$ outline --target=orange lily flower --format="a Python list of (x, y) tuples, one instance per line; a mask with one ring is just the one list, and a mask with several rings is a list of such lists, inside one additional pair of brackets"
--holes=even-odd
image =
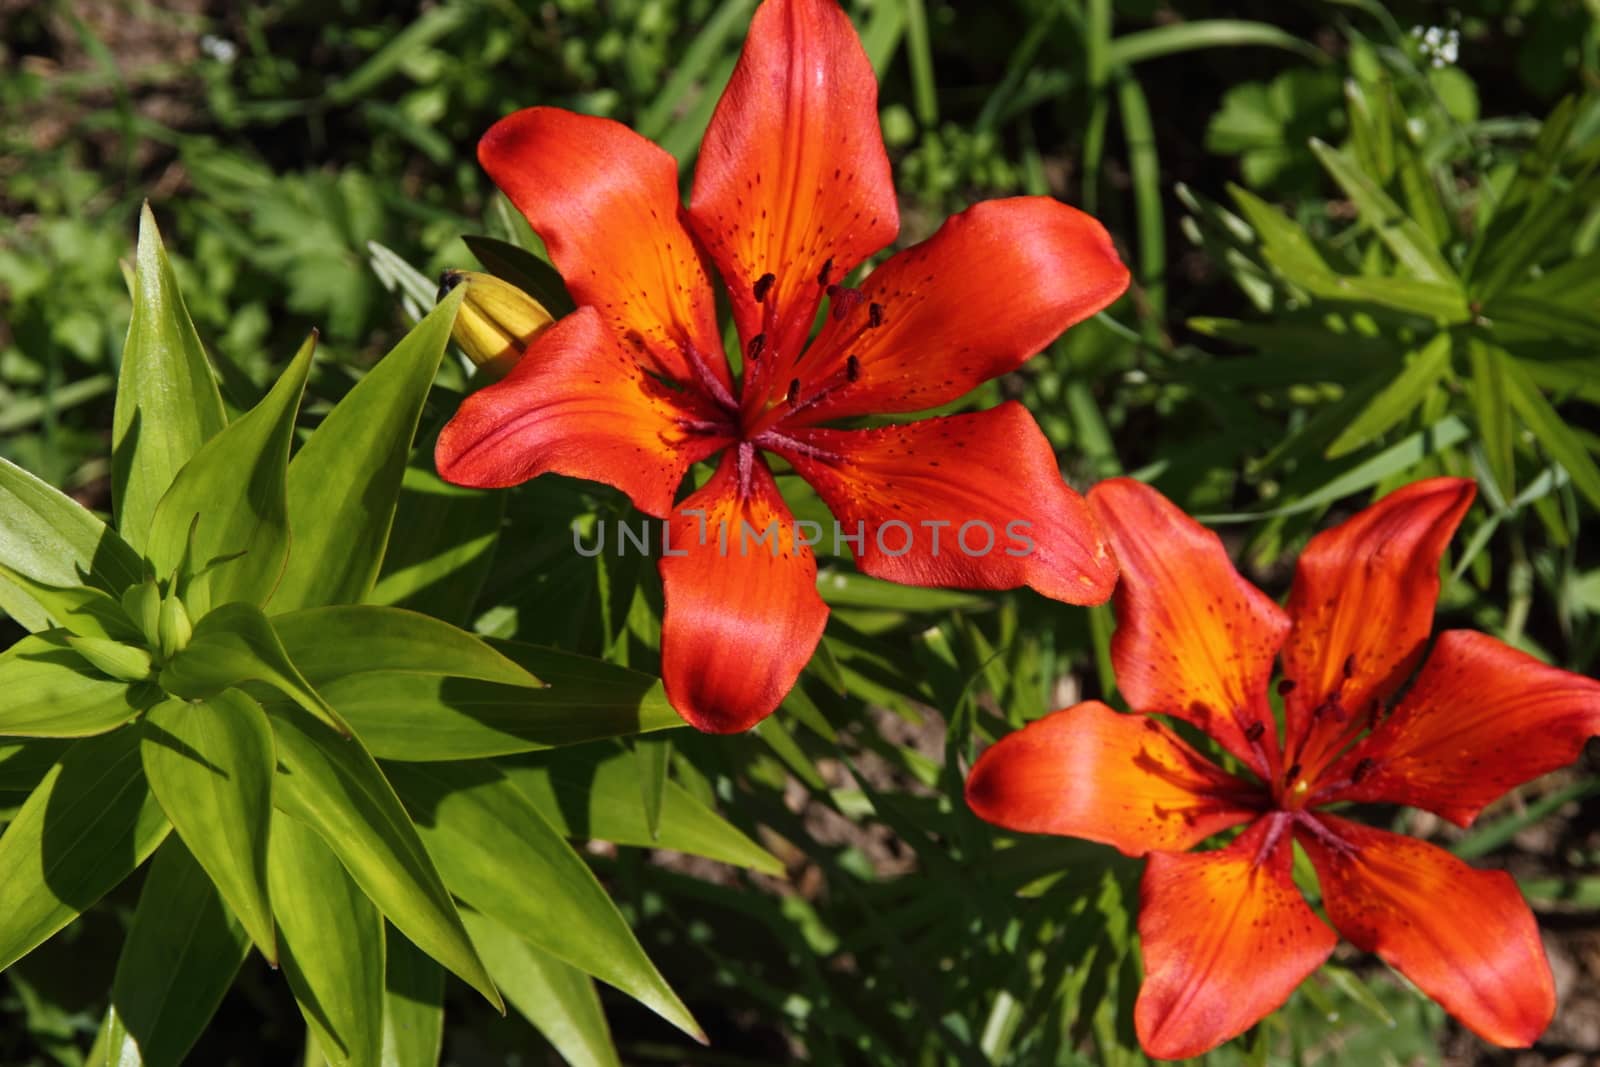
[[(1118, 478), (1091, 490), (1090, 505), (1108, 531), (1122, 566), (1112, 653), (1120, 689), (1140, 715), (1121, 714), (1095, 701), (1051, 714), (998, 741), (975, 762), (966, 785), (968, 804), (983, 819), (1014, 830), (1077, 836), (1146, 857), (1138, 922), (1146, 973), (1134, 1013), (1144, 1050), (1160, 1059), (1195, 1056), (1238, 1034), (1272, 1011), (1329, 956), (1339, 938), (1304, 901), (1291, 878), (1292, 840), (1304, 847), (1317, 873), (1327, 917), (1344, 938), (1384, 959), (1486, 1041), (1511, 1048), (1531, 1045), (1554, 1015), (1554, 986), (1532, 914), (1508, 873), (1476, 870), (1434, 845), (1359, 824), (1325, 810), (1343, 802), (1406, 803), (1465, 825), (1506, 790), (1571, 762), (1600, 727), (1600, 682), (1547, 666), (1479, 632), (1443, 631), (1413, 679), (1429, 638), (1443, 551), (1474, 497), (1472, 482), (1441, 477), (1404, 487), (1311, 541), (1300, 558), (1286, 612), (1235, 572), (1220, 540), (1148, 486)], [(1180, 718), (1207, 733), (1243, 767), (1244, 776), (1222, 770), (1149, 714)], [(1282, 744), (1267, 687), (1281, 652), (1284, 724)], [(1185, 852), (1211, 835), (1241, 825), (1245, 830), (1220, 850)]]
[[(763, 455), (783, 458), (831, 508), (864, 573), (909, 584), (999, 589), (1026, 586), (1076, 604), (1104, 602), (1115, 581), (1115, 563), (1083, 499), (1065, 485), (1045, 436), (1020, 405), (872, 429), (828, 428), (830, 421), (935, 408), (1018, 366), (1069, 327), (1112, 303), (1129, 279), (1104, 229), (1087, 215), (1047, 197), (986, 201), (950, 219), (928, 240), (888, 258), (857, 289), (844, 285), (852, 270), (896, 238), (899, 214), (877, 115), (875, 76), (846, 14), (831, 0), (767, 0), (757, 11), (741, 57), (703, 138), (688, 208), (680, 202), (676, 164), (667, 152), (616, 122), (546, 107), (522, 110), (494, 124), (478, 146), (482, 165), (540, 235), (579, 308), (539, 336), (505, 379), (469, 397), (438, 439), (439, 473), (457, 484), (499, 488), (551, 471), (612, 484), (668, 526), (659, 568), (664, 586), (663, 677), (670, 702), (691, 725), (714, 733), (746, 730), (777, 707), (816, 648), (826, 619), (809, 538), (798, 531)], [(725, 285), (743, 356), (739, 380), (724, 355), (707, 259)], [(692, 464), (723, 453), (710, 482), (675, 505), (678, 488)], [(967, 522), (979, 522), (1002, 539), (985, 550), (981, 529), (954, 541)], [(819, 333), (807, 344), (824, 298), (830, 303)]]

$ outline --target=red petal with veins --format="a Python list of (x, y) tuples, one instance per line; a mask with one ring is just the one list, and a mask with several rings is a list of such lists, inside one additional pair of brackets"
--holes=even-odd
[(1314, 776), (1371, 718), (1375, 703), (1389, 698), (1415, 667), (1431, 628), (1440, 584), (1439, 570), (1442, 553), (1474, 498), (1475, 484), (1463, 479), (1434, 478), (1399, 488), (1340, 525), (1314, 536), (1300, 556), (1287, 608), (1293, 624), (1283, 652), (1284, 674), (1296, 687), (1285, 697), (1289, 758)]
[(1338, 939), (1307, 905), (1290, 877), (1292, 852), (1281, 815), (1261, 819), (1224, 850), (1198, 853), (1151, 853), (1143, 878), (1138, 925), (1146, 975), (1135, 1006), (1135, 1025), (1142, 1047), (1152, 1056), (1167, 1059), (1199, 1055), (1242, 1032), (1284, 1003), (1293, 990), (1329, 957)]
[(621, 488), (641, 511), (665, 517), (688, 467), (729, 444), (728, 436), (690, 432), (683, 423), (720, 417), (696, 393), (672, 391), (647, 375), (592, 308), (581, 308), (543, 332), (505, 379), (468, 396), (438, 438), (435, 460), (441, 477), (456, 484), (488, 488), (515, 485), (548, 471), (598, 481)]
[[(766, 352), (790, 359), (804, 345), (826, 282), (838, 282), (861, 261), (893, 240), (898, 230), (897, 201), (878, 121), (876, 77), (847, 16), (833, 0), (768, 0), (757, 9), (741, 57), (707, 128), (698, 158), (689, 214), (694, 228), (725, 281), (742, 341), (765, 333)], [(761, 302), (754, 296), (757, 282), (768, 273), (775, 277)], [(828, 279), (818, 278), (831, 263)]]
[(749, 729), (771, 713), (788, 693), (819, 642), (828, 612), (816, 589), (816, 565), (811, 549), (797, 542), (794, 520), (763, 460), (747, 447), (728, 451), (712, 480), (677, 507), (670, 521), (669, 540), (659, 564), (666, 599), (662, 631), (663, 680), (670, 703), (688, 723), (705, 732), (728, 733)]
[(854, 355), (860, 368), (857, 382), (831, 392), (803, 413), (807, 423), (865, 414), (919, 411), (959, 398), (982, 383), (1014, 369), (1055, 340), (1065, 329), (1107, 307), (1126, 289), (1130, 277), (1103, 227), (1089, 215), (1047, 197), (1026, 197), (982, 202), (951, 218), (928, 240), (893, 256), (864, 280), (859, 300), (847, 306), (837, 301), (812, 348), (787, 380), (799, 379), (802, 400), (833, 379)]
[(732, 386), (715, 316), (714, 296), (696, 246), (682, 223), (676, 163), (667, 152), (615, 121), (544, 107), (521, 110), (497, 122), (479, 141), (479, 162), (539, 234), (576, 303), (595, 307), (625, 343), (640, 346), (640, 357), (659, 373), (683, 384), (703, 382), (709, 373), (725, 392)]
[(1088, 502), (1112, 541), (1123, 575), (1114, 600), (1118, 624), (1111, 641), (1118, 687), (1132, 706), (1144, 712), (1168, 714), (1193, 722), (1266, 779), (1276, 777), (1279, 757), (1275, 721), (1266, 695), (1274, 659), (1290, 627), (1284, 611), (1236, 572), (1218, 536), (1195, 522), (1152, 487), (1120, 477), (1091, 488)]
[(869, 575), (910, 585), (1002, 589), (1026, 585), (1051, 598), (1081, 605), (1104, 602), (1116, 580), (1115, 562), (1083, 499), (1062, 480), (1053, 451), (1030, 414), (1020, 404), (1009, 402), (991, 410), (866, 430), (799, 429), (779, 431), (761, 443), (782, 455), (815, 488), (848, 535), (863, 532), (862, 546), (852, 545), (860, 569)]
[(1469, 630), (1441, 633), (1420, 674), (1398, 706), (1326, 776), (1342, 784), (1318, 798), (1322, 804), (1340, 800), (1399, 803), (1431, 810), (1465, 827), (1482, 808), (1512, 788), (1575, 761), (1589, 737), (1600, 734), (1600, 681), (1548, 666), (1486, 635)]
[(1016, 831), (1074, 836), (1111, 845), (1129, 855), (1142, 855), (1151, 850), (1184, 850), (1215, 833), (1255, 818), (1265, 797), (1261, 791), (1221, 770), (1152, 718), (1116, 712), (1093, 700), (1051, 714), (999, 740), (982, 754), (968, 775), (965, 792), (968, 806), (984, 820)]
[(1296, 835), (1316, 867), (1328, 916), (1343, 936), (1363, 950), (1377, 953), (1484, 1040), (1506, 1047), (1528, 1047), (1547, 1027), (1555, 1008), (1553, 980), (1533, 916), (1509, 873), (1477, 870), (1431, 844), (1321, 814), (1316, 818), (1333, 837), (1297, 830)]

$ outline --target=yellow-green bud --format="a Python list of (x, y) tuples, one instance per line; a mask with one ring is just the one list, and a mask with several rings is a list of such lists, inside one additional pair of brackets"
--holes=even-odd
[(142, 681), (150, 676), (152, 668), (152, 658), (147, 651), (107, 639), (67, 635), (66, 640), (75, 651), (93, 666), (104, 674), (119, 681), (134, 682)]
[(122, 595), (121, 604), (126, 615), (145, 637), (148, 644), (152, 646), (157, 645), (161, 597), (156, 581), (148, 577), (144, 582), (129, 586)]
[(170, 595), (162, 602), (158, 628), (159, 645), (163, 659), (169, 659), (187, 646), (192, 635), (192, 623), (183, 602), (175, 595)]
[(552, 316), (538, 301), (517, 287), (491, 274), (451, 270), (442, 275), (440, 296), (462, 286), (466, 286), (466, 293), (454, 322), (452, 337), (484, 375), (497, 379), (509, 372), (529, 344), (553, 322)]

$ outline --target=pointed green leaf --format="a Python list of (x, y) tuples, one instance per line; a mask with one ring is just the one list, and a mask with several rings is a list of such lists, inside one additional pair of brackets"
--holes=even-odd
[(57, 587), (35, 582), (0, 563), (0, 579), (7, 580), (51, 616), (58, 625), (77, 636), (143, 644), (144, 636), (129, 619), (117, 598), (94, 586), (80, 585)]
[(475, 635), (419, 612), (376, 605), (342, 605), (302, 610), (275, 616), (271, 622), (290, 659), (314, 688), (353, 674), (382, 671), (470, 678), (517, 687), (539, 687), (543, 683)]
[(1327, 447), (1325, 455), (1330, 459), (1342, 457), (1375, 439), (1410, 415), (1422, 402), (1448, 368), (1452, 349), (1451, 334), (1440, 331), (1421, 350), (1411, 355), (1407, 363)]
[(532, 946), (508, 927), (476, 911), (463, 910), (463, 919), (491, 974), (508, 1001), (531, 1024), (538, 1029), (571, 1067), (621, 1067), (593, 981), (583, 972)]
[(394, 764), (389, 768), (418, 820), (417, 828), (452, 892), (474, 908), (523, 933), (534, 945), (627, 993), (687, 1033), (703, 1041), (700, 1028), (642, 950), (620, 914), (584, 861), (507, 779), (486, 765), (458, 764)]
[(276, 961), (275, 939), (267, 889), (267, 842), (275, 759), (272, 733), (259, 704), (238, 689), (228, 689), (197, 703), (170, 698), (151, 709), (142, 723), (141, 757), (149, 785), (185, 844), (205, 870), (267, 960)]
[(461, 297), (454, 292), (433, 310), (339, 402), (312, 434), (290, 464), (287, 483), (288, 513), (294, 532), (293, 550), (272, 602), (274, 611), (363, 601), (375, 583), (390, 534), (402, 480), (422, 406), (438, 368)]
[(1511, 406), (1548, 454), (1566, 470), (1575, 488), (1587, 498), (1593, 507), (1600, 508), (1600, 468), (1589, 454), (1582, 441), (1549, 403), (1516, 359), (1503, 354), (1500, 360)]
[(419, 947), (485, 995), (498, 1009), (502, 1005), (467, 937), (453, 903), (410, 818), (381, 771), (357, 739), (340, 737), (314, 718), (287, 704), (270, 711), (281, 767), (275, 786), (275, 804), (317, 831), (384, 915)]
[(382, 917), (316, 832), (289, 817), (275, 817), (270, 836), (268, 871), (271, 901), (278, 926), (282, 970), (323, 1054), (334, 1067), (374, 1067), (381, 1062), (385, 953)]
[(666, 849), (704, 857), (780, 877), (785, 873), (783, 863), (676, 783), (668, 781), (663, 793), (659, 835), (653, 835), (635, 798), (637, 774), (632, 756), (614, 744), (596, 744), (498, 761), (498, 768), (560, 834), (578, 840), (604, 840), (618, 845)]
[(127, 722), (159, 697), (153, 686), (134, 686), (103, 676), (66, 643), (61, 631), (48, 631), (44, 634), (25, 637), (0, 654), (0, 736), (35, 737), (84, 737), (105, 733)]
[(0, 458), (0, 565), (31, 582), (60, 589), (88, 584), (115, 595), (143, 578), (144, 563), (136, 551), (92, 513), (41, 480), (7, 460)]
[[(198, 568), (214, 558), (244, 554), (220, 566), (208, 575), (209, 604), (236, 602), (264, 603), (281, 576), (290, 547), (285, 474), (295, 421), (315, 347), (316, 334), (311, 335), (262, 402), (207, 442), (184, 467), (154, 511), (146, 554), (163, 579), (183, 560), (194, 524), (193, 565)], [(196, 605), (186, 592), (191, 610)]]
[(652, 840), (659, 838), (662, 806), (668, 782), (668, 773), (672, 750), (671, 734), (659, 739), (641, 738), (635, 742), (634, 751), (643, 812), (647, 829)]
[(250, 938), (224, 904), (206, 873), (178, 839), (169, 838), (153, 858), (116, 970), (111, 993), (111, 1006), (87, 1067), (177, 1067), (208, 1024), (248, 953)]
[(1314, 137), (1309, 145), (1321, 163), (1355, 205), (1362, 221), (1373, 229), (1402, 265), (1420, 280), (1450, 284), (1460, 284), (1455, 273), (1437, 246), (1383, 189), (1344, 154)]
[[(436, 1067), (440, 1057), (443, 1029), (443, 1011), (444, 971), (429, 957), (391, 927), (387, 931), (386, 983), (383, 1012), (382, 1067)], [(463, 911), (462, 917), (465, 922), (469, 915)]]
[(75, 742), (31, 794), (1, 836), (0, 840), (0, 970), (7, 968), (67, 924), (135, 870), (163, 840), (171, 827), (148, 789), (139, 760), (137, 731), (124, 730)]
[(265, 615), (258, 608), (242, 603), (231, 603), (216, 609), (196, 623), (188, 645), (167, 663), (160, 676), (160, 684), (168, 693), (189, 699), (206, 699), (249, 680), (272, 686), (342, 734), (350, 734), (350, 727), (304, 678), (292, 662)]
[(371, 751), (381, 759), (427, 761), (475, 758), (544, 749), (683, 726), (683, 721), (667, 702), (659, 679), (570, 652), (511, 642), (492, 641), (488, 644), (544, 681), (546, 688), (532, 689), (468, 679), (385, 671), (351, 675), (322, 685), (318, 690), (355, 728)]
[(1514, 433), (1500, 353), (1476, 336), (1470, 336), (1465, 340), (1472, 373), (1471, 393), (1479, 436), (1483, 444), (1490, 470), (1501, 493), (1509, 497), (1515, 493)]
[(135, 548), (143, 548), (157, 505), (182, 468), (226, 423), (221, 397), (199, 339), (185, 307), (148, 203), (144, 205), (140, 219), (133, 312), (122, 358), (113, 419), (112, 446), (112, 491), (119, 529)]
[(431, 471), (412, 466), (406, 470), (395, 522), (406, 537), (390, 541), (382, 572), (367, 601), (375, 603), (411, 607), (458, 624), (466, 624), (491, 567), (508, 495), (502, 492), (473, 489), (447, 484)]

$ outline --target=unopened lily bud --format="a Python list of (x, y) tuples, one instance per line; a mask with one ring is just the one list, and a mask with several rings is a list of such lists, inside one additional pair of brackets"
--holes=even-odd
[(146, 650), (107, 639), (70, 635), (66, 639), (69, 644), (80, 656), (105, 675), (117, 680), (130, 683), (145, 680), (152, 672), (152, 658)]
[(175, 595), (170, 595), (162, 602), (159, 619), (159, 641), (162, 658), (167, 660), (187, 646), (192, 635), (192, 622), (183, 602)]
[(451, 270), (441, 277), (440, 298), (457, 287), (466, 286), (466, 294), (455, 320), (451, 336), (482, 371), (496, 380), (509, 372), (532, 341), (553, 322), (552, 316), (538, 301), (517, 287), (491, 274)]

